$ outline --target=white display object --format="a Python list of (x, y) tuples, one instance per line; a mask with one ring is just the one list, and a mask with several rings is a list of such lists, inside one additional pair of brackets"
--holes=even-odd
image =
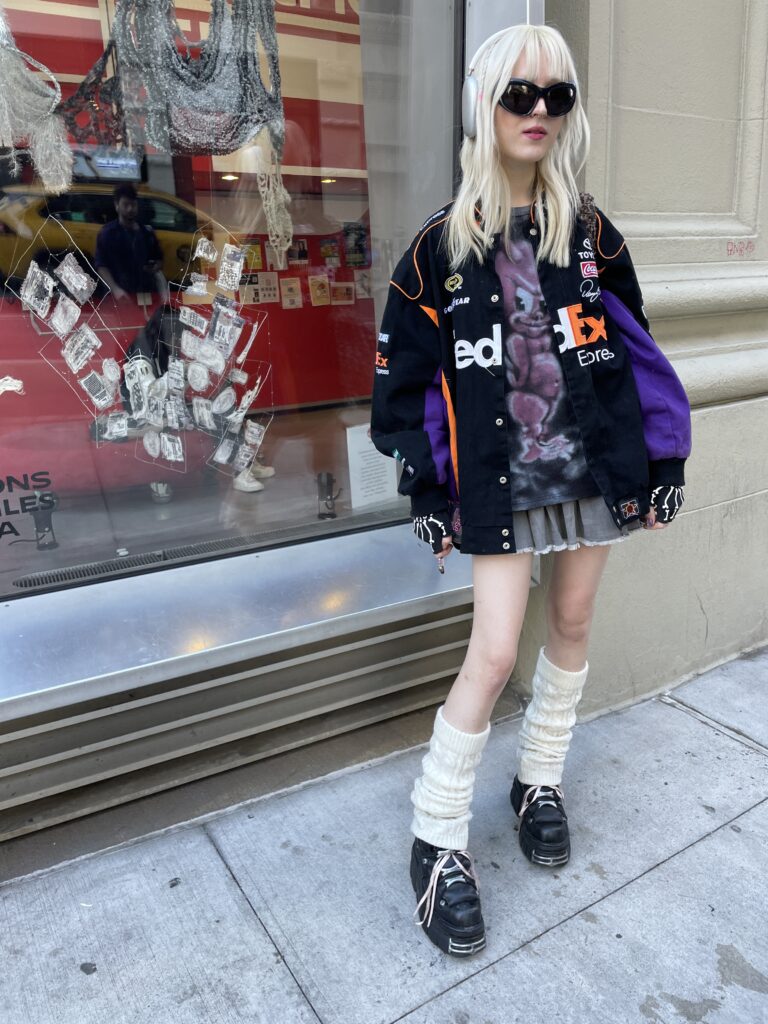
[(393, 502), (398, 497), (397, 486), (398, 481), (397, 464), (393, 459), (383, 456), (374, 446), (368, 435), (369, 425), (366, 423), (346, 428), (351, 505), (354, 510)]

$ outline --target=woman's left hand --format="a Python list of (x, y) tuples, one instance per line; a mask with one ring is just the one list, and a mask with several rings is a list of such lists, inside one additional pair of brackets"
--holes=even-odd
[(656, 510), (652, 507), (648, 515), (640, 517), (644, 528), (649, 530), (652, 529), (659, 530), (664, 528), (670, 524), (666, 523), (661, 523), (656, 521)]
[(672, 522), (683, 503), (683, 490), (681, 486), (665, 485), (655, 488), (651, 495), (651, 507), (647, 516), (640, 516), (645, 529), (663, 529)]

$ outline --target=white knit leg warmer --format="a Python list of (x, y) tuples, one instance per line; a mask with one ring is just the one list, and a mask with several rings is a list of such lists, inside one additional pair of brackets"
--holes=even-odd
[(461, 732), (444, 719), (442, 705), (437, 711), (429, 750), (422, 760), (423, 775), (416, 780), (411, 796), (414, 812), (411, 829), (415, 836), (442, 849), (466, 849), (468, 840), (468, 823), (472, 816), (470, 809), (473, 792), (475, 772), (490, 733), (490, 722), (483, 732), (477, 734)]
[(541, 647), (532, 683), (532, 699), (526, 710), (519, 736), (518, 751), (519, 761), (518, 776), (523, 785), (559, 785), (576, 717), (575, 709), (581, 697), (589, 666), (588, 662), (577, 672), (567, 671), (551, 663), (544, 655), (544, 647)]

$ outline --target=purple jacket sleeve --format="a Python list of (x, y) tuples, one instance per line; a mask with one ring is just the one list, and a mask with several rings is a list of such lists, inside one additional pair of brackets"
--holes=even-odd
[(446, 407), (442, 392), (442, 368), (438, 367), (432, 381), (425, 391), (424, 402), (424, 428), (429, 438), (434, 462), (436, 467), (438, 483), (442, 485), (447, 483), (449, 492), (452, 496), (450, 465), (450, 439)]
[(638, 322), (624, 303), (610, 291), (603, 289), (601, 295), (604, 310), (617, 325), (631, 362), (640, 402), (649, 462), (651, 489), (664, 484), (684, 485), (684, 464), (691, 452), (691, 419), (689, 402), (685, 391), (672, 366), (643, 325)]
[(447, 509), (451, 493), (450, 444), (445, 403), (442, 394), (442, 372), (440, 337), (434, 300), (431, 293), (429, 268), (425, 253), (419, 250), (420, 234), (402, 257), (394, 271), (380, 328), (373, 385), (371, 417), (371, 439), (379, 451), (400, 461), (404, 467), (397, 490), (410, 498), (412, 515), (427, 515)]

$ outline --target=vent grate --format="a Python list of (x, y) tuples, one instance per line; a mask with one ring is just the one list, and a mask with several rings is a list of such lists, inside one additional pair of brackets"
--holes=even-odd
[(197, 555), (218, 552), (246, 546), (252, 547), (258, 544), (263, 544), (265, 539), (263, 535), (246, 535), (237, 537), (206, 541), (166, 549), (162, 552), (166, 559), (172, 559), (188, 557), (193, 557)]
[[(242, 549), (249, 552), (273, 545), (283, 540), (298, 540), (292, 530), (286, 535), (280, 530), (256, 534), (250, 534), (191, 543), (147, 553), (52, 570), (31, 573), (13, 580), (13, 587), (27, 590), (109, 577), (122, 572), (190, 559), (207, 555)], [(329, 535), (327, 530), (315, 537), (302, 537), (303, 541)], [(373, 524), (381, 525), (373, 518), (361, 525), (369, 526)]]
[(247, 547), (251, 548), (265, 539), (256, 534), (201, 542), (158, 551), (53, 570), (32, 573), (13, 580), (13, 586), (23, 589), (31, 589), (65, 583), (91, 580), (106, 577), (124, 571), (207, 554)]
[(165, 560), (162, 551), (86, 564), (78, 566), (34, 573), (13, 580), (13, 586), (26, 589), (54, 585), (59, 583), (81, 581), (113, 574), (129, 569), (138, 568), (159, 563)]

